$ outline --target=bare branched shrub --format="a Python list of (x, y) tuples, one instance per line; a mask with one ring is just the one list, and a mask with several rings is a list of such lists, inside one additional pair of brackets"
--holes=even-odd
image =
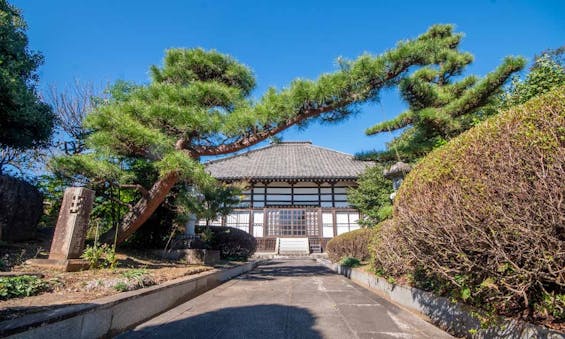
[(383, 228), (374, 250), (376, 267), (391, 275), (413, 272), (417, 284), (431, 286), (439, 292), (480, 307), (494, 313), (541, 322), (565, 322), (565, 88), (564, 86), (486, 121), (430, 154), (408, 175), (395, 201), (394, 224)]
[(78, 154), (83, 152), (86, 147), (84, 140), (88, 133), (83, 124), (85, 117), (95, 108), (97, 101), (101, 101), (104, 99), (100, 91), (96, 90), (93, 85), (89, 83), (85, 83), (75, 80), (74, 83), (60, 90), (53, 86), (50, 89), (48, 98), (57, 116), (57, 124), (58, 132), (63, 134), (61, 140), (57, 142), (55, 146), (62, 150), (65, 154)]
[(401, 236), (401, 232), (397, 230), (397, 224), (391, 220), (385, 220), (376, 227), (374, 236), (371, 243), (370, 248), (372, 262), (376, 272), (391, 277), (398, 277), (410, 274), (413, 270), (413, 264), (404, 246)]
[(328, 242), (326, 249), (329, 259), (335, 262), (337, 262), (346, 257), (352, 257), (363, 261), (369, 259), (370, 255), (369, 250), (369, 245), (373, 234), (373, 230), (369, 228), (360, 229), (345, 233), (335, 237)]

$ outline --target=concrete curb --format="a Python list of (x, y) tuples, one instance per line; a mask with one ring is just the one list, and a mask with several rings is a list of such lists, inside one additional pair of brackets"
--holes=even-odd
[(229, 280), (234, 277), (250, 271), (258, 265), (261, 261), (253, 261), (229, 269), (204, 272), (194, 276), (183, 277), (154, 286), (133, 291), (121, 293), (95, 300), (88, 303), (70, 306), (29, 315), (13, 320), (0, 322), (0, 337), (21, 338), (66, 338), (71, 337), (90, 338), (109, 337), (122, 332), (142, 322), (168, 310), (209, 290)]
[(465, 309), (462, 305), (453, 303), (446, 298), (436, 296), (432, 293), (423, 291), (415, 288), (392, 284), (384, 279), (358, 269), (346, 267), (341, 265), (332, 263), (328, 260), (322, 259), (317, 259), (318, 262), (339, 274), (346, 276), (354, 282), (373, 291), (377, 294), (424, 317), (430, 322), (456, 336), (470, 338), (533, 338), (564, 339), (564, 334), (547, 328), (520, 321), (504, 319), (498, 326), (486, 329), (481, 329), (479, 320), (472, 316), (470, 310)]

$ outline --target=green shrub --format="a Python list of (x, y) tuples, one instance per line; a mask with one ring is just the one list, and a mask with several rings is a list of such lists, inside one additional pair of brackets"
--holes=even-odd
[(220, 251), (220, 255), (222, 259), (237, 260), (245, 260), (255, 253), (257, 245), (256, 239), (250, 234), (244, 231), (231, 227), (217, 226), (213, 226), (208, 228), (210, 231), (206, 230), (206, 227), (197, 227), (196, 232), (200, 234), (205, 233), (205, 237), (208, 241), (207, 243), (211, 249)]
[(117, 291), (122, 292), (128, 291), (128, 284), (127, 286), (126, 282), (121, 281), (117, 283), (114, 285), (114, 289)]
[(121, 274), (124, 278), (131, 279), (137, 279), (137, 280), (141, 279), (146, 275), (148, 274), (148, 270), (144, 268), (139, 268), (137, 269), (130, 269), (123, 272)]
[(341, 234), (331, 239), (326, 246), (326, 251), (330, 260), (333, 262), (337, 262), (343, 258), (348, 257), (356, 258), (362, 261), (369, 259), (370, 255), (369, 250), (369, 246), (373, 233), (372, 229), (364, 228)]
[(344, 257), (344, 258), (340, 260), (339, 264), (343, 266), (350, 267), (352, 267), (351, 268), (360, 266), (361, 263), (359, 259), (352, 257)]
[(391, 276), (411, 274), (415, 284), (482, 308), (487, 312), (545, 322), (565, 321), (565, 276), (562, 271), (565, 266), (565, 205), (563, 201), (565, 186), (565, 86), (540, 96), (489, 119), (434, 151), (421, 161), (407, 177), (395, 200), (394, 221), (382, 227), (374, 245), (375, 269)]
[(8, 277), (0, 278), (0, 300), (5, 300), (13, 298), (25, 297), (39, 294), (40, 293), (49, 289), (49, 284), (40, 278), (33, 276), (24, 275), (22, 276)]
[(114, 269), (117, 265), (117, 260), (115, 250), (113, 247), (106, 244), (100, 245), (88, 245), (81, 256), (81, 258), (87, 261), (91, 269), (97, 269), (107, 267)]

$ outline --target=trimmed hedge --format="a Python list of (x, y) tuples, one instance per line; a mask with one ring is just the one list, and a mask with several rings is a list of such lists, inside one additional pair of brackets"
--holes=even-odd
[[(220, 255), (222, 259), (245, 260), (255, 253), (257, 245), (256, 239), (250, 234), (244, 231), (235, 228), (222, 226), (210, 226), (209, 229), (212, 234), (211, 239), (206, 239), (207, 244), (209, 245), (211, 249), (220, 251)], [(196, 233), (203, 233), (206, 228), (201, 226), (196, 228)]]
[(484, 309), (487, 313), (517, 317), (540, 323), (564, 322), (565, 316), (565, 87), (561, 87), (489, 119), (434, 151), (421, 161), (406, 178), (395, 200), (394, 221), (381, 228), (379, 236), (374, 245), (375, 269), (389, 276), (411, 275), (417, 286), (429, 289)]
[(333, 262), (337, 262), (344, 258), (350, 257), (358, 259), (362, 261), (370, 259), (369, 246), (373, 232), (372, 229), (366, 228), (360, 229), (345, 233), (335, 237), (329, 241), (326, 247), (326, 251), (330, 260)]

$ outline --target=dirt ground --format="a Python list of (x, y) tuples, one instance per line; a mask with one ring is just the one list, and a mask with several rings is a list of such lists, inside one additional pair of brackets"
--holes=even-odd
[(34, 267), (25, 264), (26, 260), (32, 258), (47, 258), (49, 252), (45, 248), (45, 243), (38, 241), (15, 244), (0, 244), (0, 271), (13, 272), (39, 273), (43, 275), (43, 280), (49, 283), (48, 290), (38, 295), (0, 301), (0, 321), (17, 318), (23, 315), (66, 306), (68, 305), (85, 303), (101, 297), (119, 293), (125, 290), (131, 290), (162, 283), (180, 277), (200, 273), (214, 268), (208, 266), (189, 265), (162, 259), (150, 254), (139, 251), (123, 251), (117, 254), (118, 264), (116, 269), (107, 269), (89, 270), (77, 272), (63, 272), (50, 269)]

